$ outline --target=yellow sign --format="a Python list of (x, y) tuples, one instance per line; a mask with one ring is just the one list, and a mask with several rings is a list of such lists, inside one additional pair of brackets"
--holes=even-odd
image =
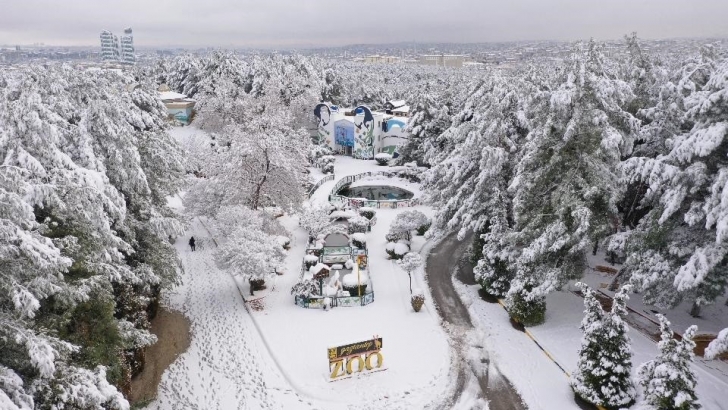
[(360, 373), (365, 370), (369, 371), (381, 369), (383, 364), (383, 356), (380, 350), (382, 347), (382, 338), (376, 337), (370, 340), (332, 348), (328, 348), (328, 356), (330, 364), (330, 379), (334, 380), (338, 378), (351, 375), (355, 373)]

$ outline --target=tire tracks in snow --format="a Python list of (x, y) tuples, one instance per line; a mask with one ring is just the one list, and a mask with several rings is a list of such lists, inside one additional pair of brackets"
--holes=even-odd
[[(468, 238), (458, 242), (455, 233), (450, 233), (435, 246), (427, 257), (426, 272), (431, 294), (443, 323), (451, 338), (458, 371), (456, 388), (451, 402), (456, 402), (465, 393), (469, 380), (475, 377), (482, 398), (488, 401), (490, 410), (525, 410), (526, 407), (518, 393), (509, 380), (498, 371), (497, 365), (490, 360), (489, 355), (483, 344), (476, 340), (472, 340), (475, 330), (468, 310), (462, 302), (453, 284), (455, 273), (464, 283), (473, 282), (472, 277), (468, 280), (466, 272), (458, 268), (470, 242)], [(473, 360), (476, 356), (480, 360)]]

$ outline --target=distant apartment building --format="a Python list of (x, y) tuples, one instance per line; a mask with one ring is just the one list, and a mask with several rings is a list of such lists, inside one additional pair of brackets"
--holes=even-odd
[(119, 61), (119, 44), (118, 37), (114, 35), (109, 30), (103, 30), (100, 35), (101, 49), (101, 57), (103, 61), (112, 61), (114, 62)]
[(125, 64), (131, 65), (135, 64), (136, 60), (134, 52), (133, 37), (131, 28), (126, 28), (124, 31), (124, 35), (121, 36), (120, 45), (120, 58), (122, 63)]
[(444, 67), (450, 67), (459, 68), (463, 66), (464, 59), (464, 55), (453, 55), (438, 54), (434, 55), (422, 55), (418, 57), (418, 64), (429, 65)]
[(103, 30), (100, 35), (101, 49), (101, 57), (103, 61), (119, 63), (129, 65), (135, 64), (136, 60), (134, 52), (133, 37), (131, 28), (126, 28), (120, 42), (119, 37), (118, 37), (108, 30)]

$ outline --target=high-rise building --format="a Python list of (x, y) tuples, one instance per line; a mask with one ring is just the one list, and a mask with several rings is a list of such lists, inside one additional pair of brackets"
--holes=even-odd
[(103, 30), (100, 35), (101, 47), (101, 54), (102, 60), (107, 61), (119, 61), (119, 44), (118, 37), (114, 35), (109, 30)]
[(121, 40), (120, 44), (121, 50), (121, 61), (123, 64), (127, 64), (131, 65), (135, 64), (136, 58), (135, 60), (132, 29), (127, 27), (124, 31), (124, 35), (121, 36)]
[(101, 56), (103, 61), (115, 62), (119, 62), (123, 64), (133, 65), (136, 61), (134, 50), (132, 30), (131, 28), (126, 28), (120, 39), (108, 30), (102, 31), (100, 35), (101, 45)]

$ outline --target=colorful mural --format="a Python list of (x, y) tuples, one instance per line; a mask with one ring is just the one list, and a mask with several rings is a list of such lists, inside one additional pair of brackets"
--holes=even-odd
[(334, 127), (334, 133), (335, 143), (342, 146), (353, 147), (355, 146), (355, 125), (349, 121), (345, 120), (340, 120), (335, 122)]
[(314, 109), (314, 114), (318, 121), (318, 139), (317, 143), (321, 144), (329, 142), (330, 131), (325, 128), (330, 123), (331, 119), (331, 110), (327, 104), (322, 103), (317, 105)]
[(356, 142), (353, 154), (354, 157), (360, 159), (374, 159), (374, 125), (375, 127), (374, 117), (370, 109), (365, 106), (360, 106), (355, 109), (354, 127), (355, 125), (355, 136)]

